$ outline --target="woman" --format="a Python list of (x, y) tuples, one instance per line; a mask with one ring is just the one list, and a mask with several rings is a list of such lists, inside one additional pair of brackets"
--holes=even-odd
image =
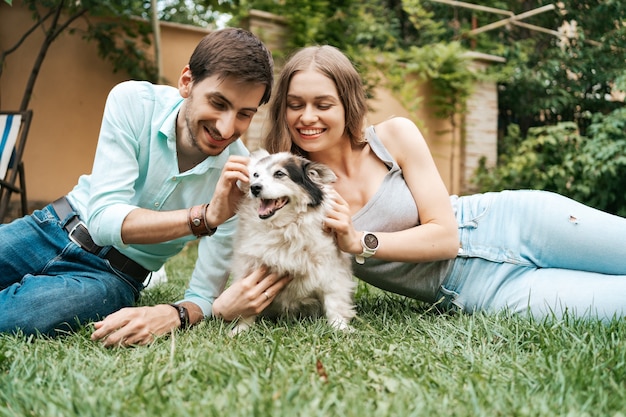
[(366, 112), (366, 101), (360, 77), (348, 59), (338, 50), (329, 46), (315, 46), (298, 51), (287, 63), (279, 76), (270, 110), (270, 120), (276, 121), (268, 133), (264, 145), (270, 152), (291, 151), (327, 165), (337, 174), (335, 207), (327, 216), (325, 227), (333, 232), (341, 249), (355, 255), (354, 276), (380, 288), (456, 310), (468, 312), (504, 310), (531, 315), (537, 318), (568, 313), (605, 320), (626, 315), (626, 220), (591, 208), (559, 195), (541, 191), (508, 191), (463, 197), (449, 196), (424, 139), (415, 124), (404, 118), (393, 118), (363, 129)]

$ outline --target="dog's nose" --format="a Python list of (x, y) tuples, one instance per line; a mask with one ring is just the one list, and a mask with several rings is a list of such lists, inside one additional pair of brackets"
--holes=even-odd
[(258, 197), (262, 190), (262, 185), (258, 184), (253, 184), (250, 186), (250, 190), (253, 196)]

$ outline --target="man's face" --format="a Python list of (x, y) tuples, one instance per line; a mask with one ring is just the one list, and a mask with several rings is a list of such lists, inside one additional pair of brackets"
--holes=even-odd
[(186, 129), (177, 133), (183, 136), (182, 143), (186, 146), (193, 147), (206, 155), (217, 155), (238, 138), (247, 130), (257, 109), (265, 91), (265, 86), (261, 84), (240, 82), (237, 78), (229, 77), (220, 80), (216, 75), (197, 82), (191, 81), (191, 76), (188, 70), (181, 77), (179, 88), (181, 95), (187, 99), (180, 110), (185, 120)]

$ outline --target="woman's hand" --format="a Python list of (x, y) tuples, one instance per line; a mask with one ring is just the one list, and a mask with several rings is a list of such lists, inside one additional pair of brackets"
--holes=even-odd
[(343, 252), (354, 254), (360, 254), (363, 250), (360, 242), (361, 232), (356, 231), (352, 223), (350, 207), (348, 203), (333, 189), (329, 194), (332, 199), (332, 207), (327, 211), (323, 226), (325, 231), (329, 232), (334, 234), (338, 246)]
[(248, 157), (234, 155), (230, 156), (223, 169), (219, 179), (211, 202), (207, 209), (207, 221), (211, 226), (216, 227), (223, 223), (234, 215), (238, 204), (243, 194), (237, 185), (237, 180), (245, 183), (249, 182), (249, 177), (247, 165), (249, 161)]
[(274, 273), (268, 274), (266, 267), (253, 272), (249, 275), (232, 283), (214, 302), (212, 307), (214, 316), (222, 318), (227, 321), (232, 321), (240, 317), (246, 317), (259, 314), (273, 301), (276, 296), (291, 280), (289, 276), (280, 277)]

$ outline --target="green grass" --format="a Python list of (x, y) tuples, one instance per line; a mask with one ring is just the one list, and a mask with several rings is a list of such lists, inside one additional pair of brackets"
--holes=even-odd
[[(358, 318), (353, 322), (354, 333), (333, 332), (324, 321), (284, 322), (262, 321), (249, 332), (234, 338), (228, 336), (229, 324), (209, 319), (189, 331), (160, 338), (150, 346), (124, 349), (106, 349), (89, 340), (90, 329), (56, 340), (32, 339), (8, 335), (0, 335), (0, 416), (387, 416), (625, 416), (626, 402), (626, 323), (622, 320), (605, 325), (598, 322), (575, 320), (537, 322), (507, 315), (439, 315), (420, 302), (386, 294), (361, 283), (357, 293)], [(144, 293), (142, 304), (173, 301), (182, 295), (196, 255), (194, 246), (166, 264), (170, 281)]]

